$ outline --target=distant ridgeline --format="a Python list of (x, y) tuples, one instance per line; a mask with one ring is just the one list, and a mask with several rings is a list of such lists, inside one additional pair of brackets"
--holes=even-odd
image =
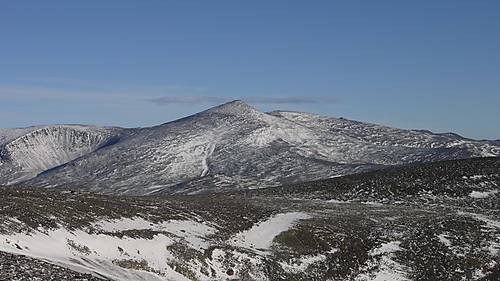
[(0, 129), (0, 184), (61, 188), (112, 194), (141, 195), (152, 194), (189, 194), (259, 188), (297, 183), (368, 171), (397, 165), (476, 157), (488, 157), (500, 155), (499, 141), (480, 141), (463, 138), (455, 134), (434, 134), (427, 131), (405, 130), (344, 119), (297, 112), (277, 111), (268, 113), (260, 112), (240, 101), (233, 101), (179, 120), (148, 128), (126, 129), (122, 128), (74, 125), (42, 126), (17, 129)]

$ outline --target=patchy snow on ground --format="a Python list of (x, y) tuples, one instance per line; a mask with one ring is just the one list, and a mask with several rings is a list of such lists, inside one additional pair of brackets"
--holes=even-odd
[(94, 224), (95, 228), (110, 232), (117, 232), (129, 230), (138, 230), (147, 229), (160, 232), (167, 232), (173, 235), (173, 239), (178, 238), (183, 239), (188, 242), (188, 245), (196, 249), (207, 249), (210, 245), (203, 238), (216, 232), (215, 228), (204, 223), (188, 220), (172, 220), (154, 224), (140, 217), (135, 217), (133, 218), (123, 218), (119, 220), (115, 220), (101, 221)]
[[(206, 249), (210, 246), (205, 237), (217, 231), (212, 227), (195, 221), (183, 220), (177, 221), (173, 220), (155, 224), (139, 217), (114, 220), (105, 220), (94, 223), (93, 228), (104, 233), (98, 234), (90, 234), (82, 230), (70, 231), (65, 229), (49, 230), (42, 229), (28, 234), (0, 235), (0, 251), (24, 255), (49, 261), (81, 272), (90, 273), (118, 280), (189, 280), (169, 267), (168, 262), (176, 259), (166, 247), (178, 242), (182, 242), (197, 250)], [(121, 232), (130, 230), (151, 230), (157, 232), (151, 237), (131, 237), (119, 235)]]
[(392, 259), (395, 254), (393, 253), (401, 250), (399, 241), (392, 241), (384, 244), (368, 253), (375, 258), (379, 257), (378, 266), (379, 270), (373, 274), (361, 274), (355, 278), (360, 281), (405, 281), (410, 279), (404, 277), (405, 271), (402, 265)]
[[(84, 230), (76, 230), (72, 231), (62, 228), (54, 230), (39, 229), (32, 232), (0, 235), (0, 251), (23, 255), (51, 262), (77, 271), (115, 280), (189, 280), (188, 276), (195, 276), (199, 280), (237, 280), (243, 276), (256, 280), (263, 280), (267, 278), (263, 272), (265, 257), (269, 252), (275, 237), (294, 226), (299, 220), (310, 218), (309, 214), (298, 212), (278, 214), (256, 224), (248, 230), (238, 233), (230, 240), (229, 245), (236, 247), (235, 249), (219, 248), (209, 243), (205, 237), (216, 233), (217, 226), (198, 222), (194, 220), (172, 220), (154, 223), (140, 217), (126, 218), (111, 220), (102, 220), (94, 223), (91, 227), (93, 234), (89, 234)], [(213, 247), (208, 256), (204, 260), (190, 259), (185, 265), (190, 272), (186, 277), (175, 270), (178, 259), (171, 249), (176, 243), (189, 246), (197, 251), (205, 251)], [(321, 254), (293, 260), (284, 265), (288, 271), (299, 272), (306, 269), (311, 265), (327, 258)], [(132, 230), (133, 236), (124, 234)], [(338, 249), (333, 249), (332, 254)]]
[(133, 218), (123, 218), (115, 220), (106, 220), (97, 222), (93, 224), (93, 227), (106, 231), (111, 232), (123, 231), (127, 230), (138, 229), (149, 229), (153, 227), (153, 224), (146, 220), (140, 217), (135, 217)]
[(497, 188), (496, 190), (484, 191), (485, 192), (476, 191), (472, 191), (469, 195), (469, 197), (481, 199), (482, 198), (487, 198), (499, 192), (499, 191)]
[(497, 229), (500, 228), (500, 221), (491, 219), (488, 217), (487, 216), (475, 213), (465, 212), (456, 212), (460, 215), (463, 215), (470, 216), (478, 220), (482, 221), (486, 223), (486, 228), (494, 229), (497, 228)]
[(376, 207), (384, 206), (384, 204), (379, 202), (365, 201), (367, 202), (361, 202), (362, 204)]
[(285, 213), (279, 214), (255, 225), (249, 230), (239, 233), (232, 239), (232, 243), (234, 246), (261, 251), (265, 251), (269, 250), (275, 237), (281, 233), (291, 228), (298, 220), (310, 218), (311, 216), (305, 213), (299, 212), (293, 212), (289, 213)]
[(466, 179), (471, 179), (476, 180), (488, 177), (485, 175), (474, 175), (472, 176), (464, 176), (461, 178)]
[(350, 201), (344, 201), (333, 199), (329, 200), (327, 200), (326, 203), (339, 204), (347, 204), (352, 202)]
[(284, 271), (288, 273), (292, 273), (294, 274), (303, 272), (311, 265), (315, 263), (324, 261), (327, 257), (322, 254), (318, 254), (320, 255), (303, 256), (305, 257), (291, 259), (287, 262), (280, 262), (280, 264)]
[[(0, 235), (0, 251), (20, 254), (53, 262), (81, 272), (92, 273), (117, 280), (188, 280), (167, 265), (167, 260), (174, 258), (165, 248), (173, 243), (172, 239), (164, 235), (156, 235), (151, 239), (125, 237), (121, 238), (104, 234), (92, 235), (80, 230), (71, 232), (65, 229), (58, 229), (43, 233), (38, 231), (28, 234)], [(119, 262), (139, 264), (142, 270), (136, 270), (119, 266)]]
[[(207, 281), (246, 280), (269, 280), (264, 269), (265, 268), (265, 258), (261, 255), (248, 252), (241, 252), (237, 250), (232, 250), (217, 248), (212, 251), (210, 256), (208, 256), (202, 261), (194, 259), (187, 263), (192, 270), (192, 274), (196, 276), (196, 280)], [(205, 274), (202, 272), (210, 272), (209, 274)]]
[(498, 242), (492, 241), (488, 247), (487, 248), (487, 249), (493, 257), (494, 256), (498, 255), (500, 251), (500, 243)]
[(439, 237), (438, 238), (440, 242), (448, 247), (452, 246), (452, 242), (449, 240), (445, 234), (441, 234), (437, 236)]

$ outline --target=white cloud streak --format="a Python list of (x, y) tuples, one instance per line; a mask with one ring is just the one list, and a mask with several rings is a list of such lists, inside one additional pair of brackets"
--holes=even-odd
[(148, 100), (148, 101), (156, 103), (160, 105), (180, 104), (189, 105), (202, 104), (200, 103), (218, 104), (232, 100), (241, 100), (248, 103), (255, 104), (307, 104), (330, 103), (336, 103), (340, 101), (339, 99), (323, 96), (302, 96), (280, 97), (260, 97), (256, 96), (242, 97), (218, 96), (200, 96), (193, 95), (189, 96), (166, 96)]
[(257, 96), (237, 96), (209, 95), (210, 88), (178, 85), (161, 85), (157, 86), (143, 85), (129, 85), (115, 81), (100, 81), (68, 78), (36, 77), (32, 78), (23, 78), (12, 81), (8, 84), (0, 83), (0, 98), (5, 101), (59, 103), (80, 103), (94, 105), (113, 105), (134, 104), (138, 102), (151, 103), (159, 105), (186, 105), (190, 106), (202, 104), (215, 105), (237, 99), (252, 104), (313, 104), (336, 103), (340, 101), (336, 98), (325, 96), (285, 96), (279, 95)]

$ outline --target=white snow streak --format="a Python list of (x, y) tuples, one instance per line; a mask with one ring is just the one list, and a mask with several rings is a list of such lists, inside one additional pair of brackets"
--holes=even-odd
[[(172, 257), (166, 249), (174, 241), (164, 235), (157, 235), (150, 239), (136, 239), (125, 237), (121, 239), (117, 237), (105, 235), (92, 235), (80, 230), (72, 232), (65, 229), (58, 229), (47, 233), (37, 232), (29, 234), (4, 235), (0, 236), (0, 251), (26, 255), (36, 258), (48, 260), (82, 272), (95, 273), (117, 280), (188, 280), (167, 265), (167, 261)], [(118, 260), (132, 260), (145, 261), (148, 267), (159, 271), (162, 275), (152, 274), (148, 272), (122, 268), (112, 262)]]
[(380, 256), (379, 266), (379, 270), (373, 274), (362, 274), (355, 279), (362, 281), (368, 280), (375, 281), (400, 281), (409, 280), (404, 275), (405, 270), (403, 269), (402, 265), (393, 260), (394, 252), (400, 251), (401, 249), (399, 246), (401, 242), (397, 241), (392, 241), (384, 244), (368, 253), (374, 257)]
[(476, 219), (482, 221), (486, 223), (486, 227), (489, 228), (493, 229), (496, 228), (500, 228), (500, 221), (496, 220), (493, 220), (484, 215), (474, 213), (464, 212), (456, 212), (460, 215), (466, 215), (471, 216)]
[(205, 155), (202, 159), (202, 164), (203, 170), (200, 176), (201, 177), (203, 177), (207, 175), (209, 171), (208, 163), (208, 159), (213, 153), (215, 149), (217, 141), (213, 141), (210, 145), (208, 149), (207, 148), (207, 152)]
[(198, 249), (202, 248), (205, 249), (209, 247), (209, 244), (203, 238), (216, 232), (214, 228), (203, 223), (187, 220), (173, 220), (155, 224), (152, 223), (139, 217), (132, 218), (134, 219), (124, 218), (119, 220), (107, 221), (102, 221), (95, 224), (95, 227), (111, 232), (130, 230), (136, 230), (147, 229), (155, 231), (167, 232), (174, 235), (172, 239), (179, 238), (186, 241), (192, 248)]
[(472, 191), (469, 195), (470, 197), (475, 198), (481, 199), (490, 197), (491, 196), (499, 192), (499, 190), (498, 189), (494, 190), (481, 192), (479, 191)]
[(269, 250), (275, 237), (276, 236), (292, 227), (298, 220), (310, 218), (310, 215), (299, 212), (287, 213), (279, 214), (255, 225), (250, 229), (244, 232), (238, 233), (233, 240), (233, 245), (235, 246), (262, 251)]
[(320, 255), (306, 256), (299, 259), (293, 259), (286, 263), (281, 262), (280, 264), (283, 269), (288, 273), (292, 273), (294, 274), (298, 273), (303, 272), (311, 265), (315, 263), (324, 261), (327, 257), (322, 254), (318, 254)]

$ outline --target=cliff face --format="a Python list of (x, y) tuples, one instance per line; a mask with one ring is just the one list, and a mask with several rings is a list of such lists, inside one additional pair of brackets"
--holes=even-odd
[(36, 127), (21, 136), (16, 136), (4, 144), (0, 151), (0, 166), (4, 172), (0, 173), (0, 180), (5, 183), (10, 184), (18, 182), (22, 180), (34, 177), (38, 174), (71, 161), (81, 156), (97, 150), (115, 141), (119, 138), (119, 134), (120, 129), (92, 126), (65, 125), (63, 126), (54, 126)]

